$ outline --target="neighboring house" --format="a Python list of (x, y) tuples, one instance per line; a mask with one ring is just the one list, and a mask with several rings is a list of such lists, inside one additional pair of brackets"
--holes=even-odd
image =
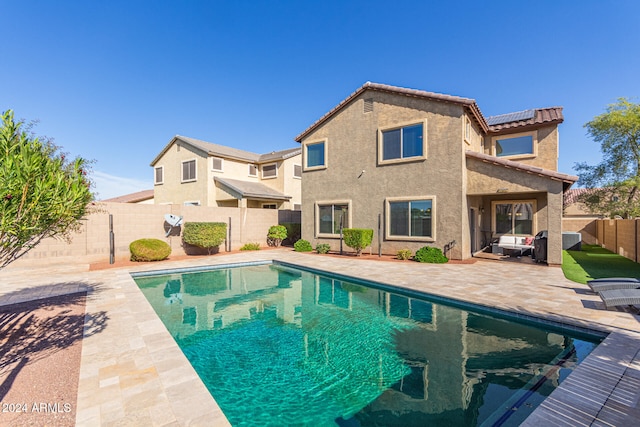
[(128, 194), (116, 197), (103, 200), (100, 202), (124, 203), (147, 204), (154, 204), (154, 190), (144, 190), (137, 192)]
[(301, 202), (301, 148), (296, 148), (264, 154), (258, 154), (178, 135), (171, 140), (151, 163), (154, 170), (155, 204), (177, 204), (228, 207), (236, 207), (299, 210)]
[(303, 160), (302, 238), (317, 243), (330, 243), (334, 251), (339, 245), (339, 225), (342, 217), (345, 227), (374, 229), (373, 252), (395, 254), (397, 250), (408, 248), (414, 251), (423, 246), (439, 246), (451, 259), (466, 259), (502, 235), (535, 236), (540, 230), (548, 230), (548, 264), (561, 264), (563, 194), (578, 177), (557, 172), (558, 126), (563, 120), (561, 107), (535, 109), (486, 118), (472, 99), (372, 83), (366, 83), (298, 136), (296, 140), (302, 144)]

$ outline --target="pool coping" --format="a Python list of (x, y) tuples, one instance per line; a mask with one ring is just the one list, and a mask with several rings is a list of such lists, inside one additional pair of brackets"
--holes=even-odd
[[(488, 261), (473, 264), (440, 266), (334, 258), (298, 253), (283, 249), (264, 253), (220, 254), (204, 259), (171, 262), (171, 268), (200, 268), (231, 263), (280, 261), (333, 274), (343, 274), (350, 277), (355, 273), (379, 283), (382, 274), (393, 275), (386, 285), (450, 298), (464, 296), (471, 303), (494, 302), (486, 305), (499, 310), (508, 310), (577, 326), (610, 333), (607, 337), (527, 419), (525, 424), (586, 425), (632, 419), (638, 421), (637, 392), (629, 392), (627, 388), (640, 382), (640, 335), (639, 316), (630, 313), (605, 310), (599, 307), (597, 296), (579, 293), (578, 285), (565, 279), (560, 269), (535, 266), (516, 266)], [(86, 319), (89, 324), (96, 312), (106, 312), (109, 318), (107, 326), (101, 333), (83, 338), (83, 345), (76, 420), (77, 425), (110, 425), (123, 423), (158, 426), (173, 425), (229, 425), (224, 415), (151, 307), (131, 276), (157, 269), (158, 265), (142, 265), (93, 272), (72, 270), (69, 274), (58, 272), (52, 276), (46, 269), (6, 269), (0, 272), (0, 280), (12, 282), (2, 292), (44, 284), (58, 286), (78, 283), (89, 287)], [(530, 293), (529, 283), (520, 282), (519, 276), (527, 277), (536, 276), (537, 288)], [(511, 280), (508, 288), (497, 282)], [(556, 302), (546, 294), (559, 296)]]

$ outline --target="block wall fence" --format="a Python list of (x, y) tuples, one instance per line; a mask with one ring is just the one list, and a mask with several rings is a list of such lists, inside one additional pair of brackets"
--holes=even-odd
[[(89, 214), (83, 219), (80, 231), (72, 234), (70, 242), (56, 239), (46, 239), (17, 261), (22, 263), (44, 260), (51, 261), (57, 257), (77, 257), (86, 262), (108, 262), (110, 258), (109, 229), (109, 215), (112, 214), (115, 254), (115, 259), (129, 259), (129, 245), (132, 241), (143, 238), (156, 238), (167, 242), (171, 247), (173, 255), (185, 255), (181, 235), (166, 236), (168, 224), (164, 220), (165, 213), (184, 217), (182, 222), (224, 222), (230, 225), (230, 250), (237, 250), (246, 243), (258, 243), (262, 246), (266, 246), (266, 237), (270, 226), (279, 224), (279, 211), (268, 209), (232, 208), (174, 205), (162, 205), (115, 203), (98, 203), (94, 206), (95, 212)], [(229, 246), (225, 241), (219, 248), (220, 252), (227, 250)]]
[(604, 219), (602, 220), (596, 220), (596, 244), (597, 244), (613, 252), (632, 260), (636, 262), (640, 262), (640, 219)]

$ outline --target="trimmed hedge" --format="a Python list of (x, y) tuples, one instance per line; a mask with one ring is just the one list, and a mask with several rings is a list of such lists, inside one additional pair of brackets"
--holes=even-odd
[(212, 249), (218, 247), (226, 239), (227, 229), (227, 224), (222, 222), (188, 222), (184, 224), (183, 233), (183, 241), (188, 244), (202, 248), (207, 250), (208, 254), (211, 254)]
[(165, 242), (158, 239), (140, 239), (134, 241), (128, 246), (131, 254), (130, 259), (132, 261), (141, 261), (145, 262), (150, 261), (158, 261), (166, 259), (171, 253), (171, 247)]
[(260, 250), (261, 248), (259, 243), (245, 243), (240, 249), (240, 251), (247, 251)]
[(278, 247), (287, 236), (287, 228), (282, 225), (275, 225), (270, 227), (268, 232), (267, 239), (267, 245), (272, 246)]
[(448, 263), (448, 258), (443, 254), (442, 250), (438, 248), (425, 246), (421, 248), (416, 252), (414, 256), (414, 260), (419, 262), (426, 263)]
[(409, 249), (402, 249), (397, 251), (397, 259), (404, 260), (408, 260), (410, 259), (412, 255), (412, 251)]
[(330, 250), (330, 245), (325, 243), (319, 243), (318, 245), (317, 243), (316, 249), (317, 253), (322, 254), (327, 254)]
[(343, 231), (343, 237), (345, 245), (355, 250), (358, 256), (361, 254), (362, 250), (371, 244), (373, 236), (373, 229), (348, 228), (344, 228)]
[(306, 240), (302, 239), (299, 239), (294, 245), (294, 250), (298, 252), (309, 252), (313, 250), (311, 243)]

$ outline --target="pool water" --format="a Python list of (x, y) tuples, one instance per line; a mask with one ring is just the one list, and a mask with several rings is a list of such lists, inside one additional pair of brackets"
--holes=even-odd
[(134, 278), (233, 426), (436, 426), (519, 425), (597, 345), (601, 338), (564, 332), (457, 308), (410, 294), (394, 293), (385, 288), (364, 286), (360, 280), (348, 281), (276, 264), (267, 264)]

